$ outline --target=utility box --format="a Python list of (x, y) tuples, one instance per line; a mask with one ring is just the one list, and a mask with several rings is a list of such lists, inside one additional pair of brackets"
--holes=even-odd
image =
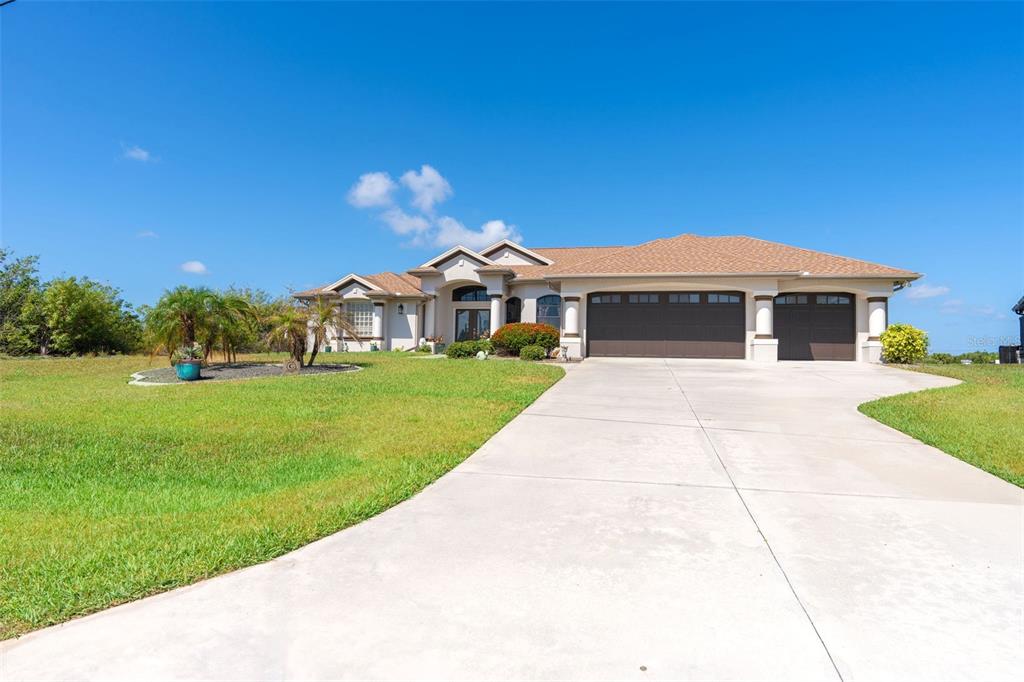
[(998, 350), (999, 354), (999, 360), (1000, 364), (1017, 364), (1021, 363), (1021, 346), (1000, 346)]

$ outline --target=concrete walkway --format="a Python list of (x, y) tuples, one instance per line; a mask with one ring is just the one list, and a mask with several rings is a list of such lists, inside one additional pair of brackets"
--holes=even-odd
[(876, 396), (945, 385), (943, 378), (854, 363), (785, 363), (762, 365), (740, 361), (590, 360), (573, 371), (457, 469), (419, 495), (381, 515), (277, 560), (33, 634), (0, 646), (0, 679), (104, 679), (552, 679), (1017, 680), (1024, 669), (1024, 491), (857, 414), (855, 405)]

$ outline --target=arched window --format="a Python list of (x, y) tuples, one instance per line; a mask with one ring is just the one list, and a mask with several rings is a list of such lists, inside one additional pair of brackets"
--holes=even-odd
[(486, 287), (480, 286), (464, 286), (453, 289), (452, 296), (452, 300), (458, 302), (489, 301), (488, 297)]
[(521, 320), (521, 315), (522, 303), (520, 298), (516, 297), (511, 297), (506, 302), (506, 323), (519, 323)]
[(561, 310), (561, 297), (557, 295), (548, 295), (537, 298), (537, 306), (536, 323), (548, 324), (560, 330)]

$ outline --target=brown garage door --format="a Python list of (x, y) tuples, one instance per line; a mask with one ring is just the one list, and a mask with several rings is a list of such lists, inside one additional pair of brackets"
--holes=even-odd
[(780, 360), (855, 360), (855, 297), (851, 294), (821, 293), (801, 293), (776, 296), (774, 304), (774, 335), (779, 341), (778, 356)]
[(587, 320), (588, 354), (594, 356), (723, 358), (745, 358), (745, 314), (744, 295), (740, 292), (613, 292), (592, 294), (588, 297)]

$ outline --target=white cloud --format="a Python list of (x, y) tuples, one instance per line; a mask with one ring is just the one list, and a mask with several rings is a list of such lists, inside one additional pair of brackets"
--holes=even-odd
[(962, 312), (964, 303), (962, 299), (956, 298), (958, 299), (948, 299), (940, 305), (939, 311), (944, 314), (957, 314)]
[(155, 161), (156, 159), (149, 151), (136, 145), (127, 146), (122, 143), (123, 156), (124, 158), (136, 161), (145, 162)]
[(437, 222), (439, 230), (434, 238), (434, 245), (440, 247), (449, 247), (457, 245), (462, 245), (472, 249), (480, 249), (503, 239), (508, 239), (515, 242), (521, 242), (522, 238), (515, 225), (509, 225), (500, 220), (492, 220), (484, 223), (478, 231), (466, 227), (456, 219), (444, 215)]
[(392, 196), (397, 186), (387, 172), (364, 173), (348, 192), (348, 203), (360, 208), (380, 208), (375, 216), (397, 234), (407, 238), (403, 245), (417, 247), (432, 246), (446, 248), (460, 244), (472, 249), (478, 249), (503, 239), (521, 241), (522, 237), (515, 225), (508, 224), (501, 220), (490, 220), (477, 229), (468, 228), (452, 216), (435, 217), (434, 207), (453, 195), (452, 186), (433, 166), (424, 164), (419, 171), (409, 170), (400, 176), (401, 184), (412, 192), (411, 210), (398, 206)]
[(160, 236), (154, 231), (150, 230), (145, 230), (137, 233), (135, 238), (144, 239), (155, 239)]
[(349, 191), (347, 195), (348, 202), (352, 205), (361, 208), (366, 208), (380, 206), (389, 206), (392, 202), (391, 195), (397, 186), (388, 173), (382, 172), (371, 172), (361, 175), (357, 182)]
[(195, 260), (191, 260), (183, 263), (180, 265), (181, 270), (187, 273), (202, 275), (207, 274), (208, 270), (206, 266), (202, 262)]
[(452, 196), (453, 190), (447, 180), (431, 165), (423, 164), (419, 173), (409, 170), (401, 176), (401, 183), (412, 191), (413, 195), (412, 204), (426, 214), (432, 214), (434, 206)]
[(909, 287), (906, 297), (913, 300), (920, 300), (932, 298), (944, 295), (950, 293), (950, 288), (945, 286), (931, 285), (924, 283), (918, 285)]
[(400, 235), (404, 235), (413, 234), (418, 235), (428, 230), (431, 226), (431, 222), (423, 216), (408, 214), (398, 207), (392, 207), (382, 213), (379, 217), (383, 221), (396, 233)]

